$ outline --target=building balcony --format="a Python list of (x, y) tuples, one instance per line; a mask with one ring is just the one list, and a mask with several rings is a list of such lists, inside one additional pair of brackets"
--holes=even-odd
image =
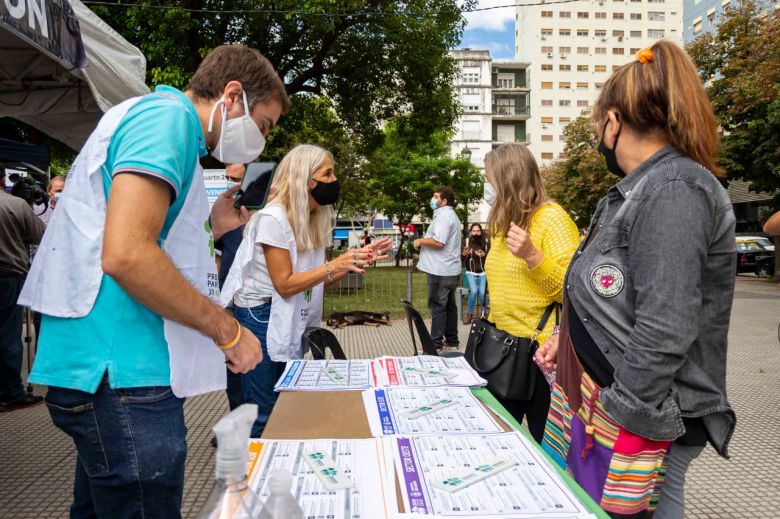
[(492, 147), (495, 148), (503, 144), (514, 142), (526, 145), (529, 145), (531, 142), (531, 134), (527, 133), (516, 137), (515, 140), (508, 141), (494, 140), (492, 142)]
[(496, 105), (494, 104), (492, 108), (492, 115), (496, 118), (507, 120), (527, 120), (530, 116), (530, 106), (524, 106), (516, 107), (505, 105)]

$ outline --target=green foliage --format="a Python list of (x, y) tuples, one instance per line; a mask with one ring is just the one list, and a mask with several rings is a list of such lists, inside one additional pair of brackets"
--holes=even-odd
[[(757, 0), (745, 0), (738, 6), (728, 8), (720, 22), (717, 34), (703, 34), (691, 43), (687, 49), (705, 82), (719, 122), (723, 131), (720, 162), (726, 168), (729, 179), (740, 179), (751, 182), (751, 190), (773, 192), (780, 190), (780, 12)], [(775, 205), (780, 208), (780, 194), (775, 197)]]
[(385, 129), (385, 143), (371, 156), (369, 189), (373, 194), (373, 206), (399, 224), (408, 224), (417, 215), (432, 218), (432, 212), (429, 205), (434, 189), (441, 186), (451, 187), (455, 193), (456, 211), (461, 221), (466, 223), (468, 215), (468, 206), (481, 198), (483, 190), (483, 178), (479, 170), (467, 159), (450, 157), (446, 143), (448, 135), (442, 132), (436, 132), (429, 135), (428, 139), (414, 139), (410, 131), (413, 127), (407, 118), (401, 117), (388, 123)]
[[(331, 97), (337, 115), (359, 140), (362, 147), (372, 148), (381, 141), (380, 123), (400, 113), (408, 114), (415, 127), (426, 133), (451, 126), (458, 114), (451, 86), (456, 67), (447, 52), (459, 43), (465, 23), (458, 0), (412, 0), (405, 2), (390, 0), (278, 0), (274, 1), (236, 0), (162, 0), (155, 5), (177, 6), (173, 9), (153, 9), (140, 6), (130, 7), (92, 6), (93, 10), (132, 43), (140, 48), (147, 58), (148, 82), (152, 85), (163, 83), (182, 88), (210, 49), (225, 43), (241, 43), (257, 48), (270, 59), (284, 79), (290, 95), (305, 92)], [(240, 13), (189, 12), (184, 10), (276, 10), (272, 13), (245, 12)], [(333, 16), (309, 16), (314, 13), (326, 13)], [(474, 0), (463, 2), (466, 7), (476, 4)]]
[(557, 161), (544, 168), (541, 172), (549, 195), (556, 200), (569, 212), (579, 228), (587, 227), (599, 201), (618, 179), (608, 171), (604, 158), (597, 152), (598, 142), (597, 127), (590, 114), (583, 114), (566, 126), (563, 133), (566, 141), (565, 154), (566, 158)]

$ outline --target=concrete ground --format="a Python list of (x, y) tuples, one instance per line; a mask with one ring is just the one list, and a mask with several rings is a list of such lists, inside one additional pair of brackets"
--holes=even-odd
[[(780, 518), (780, 479), (774, 474), (780, 459), (780, 346), (778, 340), (778, 324), (780, 320), (780, 286), (746, 275), (739, 275), (731, 323), (728, 380), (729, 397), (738, 417), (738, 425), (730, 447), (731, 460), (722, 459), (710, 448), (694, 462), (688, 474), (686, 518)], [(67, 518), (75, 460), (75, 450), (70, 440), (52, 425), (45, 407), (0, 414), (0, 518)], [(189, 436), (189, 445), (183, 511), (183, 517), (194, 517), (210, 491), (215, 452), (209, 444), (212, 425), (228, 410), (224, 394), (215, 393), (188, 400), (185, 407)], [(396, 321), (389, 327), (349, 327), (336, 332), (349, 357), (368, 358), (383, 355), (411, 355), (412, 349), (406, 321)], [(460, 333), (464, 345), (468, 328), (461, 324)], [(46, 388), (36, 387), (35, 392), (42, 395)]]

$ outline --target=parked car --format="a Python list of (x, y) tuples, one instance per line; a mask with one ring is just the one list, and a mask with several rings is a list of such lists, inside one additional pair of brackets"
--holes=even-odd
[(737, 273), (744, 272), (756, 272), (757, 258), (761, 256), (774, 256), (774, 252), (766, 249), (763, 245), (753, 238), (741, 237), (737, 237), (736, 241), (737, 259)]
[(768, 251), (775, 252), (775, 247), (774, 243), (770, 237), (764, 236), (757, 236), (753, 235), (749, 236), (741, 236), (737, 236), (737, 240), (750, 240), (755, 241), (758, 243)]

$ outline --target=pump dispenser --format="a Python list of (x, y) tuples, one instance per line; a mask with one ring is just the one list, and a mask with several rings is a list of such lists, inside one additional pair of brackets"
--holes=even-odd
[(291, 474), (287, 471), (282, 469), (277, 469), (270, 473), (268, 484), (268, 490), (270, 494), (265, 503), (265, 509), (261, 514), (260, 519), (303, 519), (303, 512), (291, 492), (293, 481)]
[(213, 429), (217, 438), (216, 468), (215, 472), (216, 480), (215, 486), (198, 516), (199, 519), (259, 519), (264, 509), (262, 502), (246, 484), (248, 455), (248, 444), (252, 426), (257, 416), (258, 409), (256, 404), (243, 404), (217, 422)]

